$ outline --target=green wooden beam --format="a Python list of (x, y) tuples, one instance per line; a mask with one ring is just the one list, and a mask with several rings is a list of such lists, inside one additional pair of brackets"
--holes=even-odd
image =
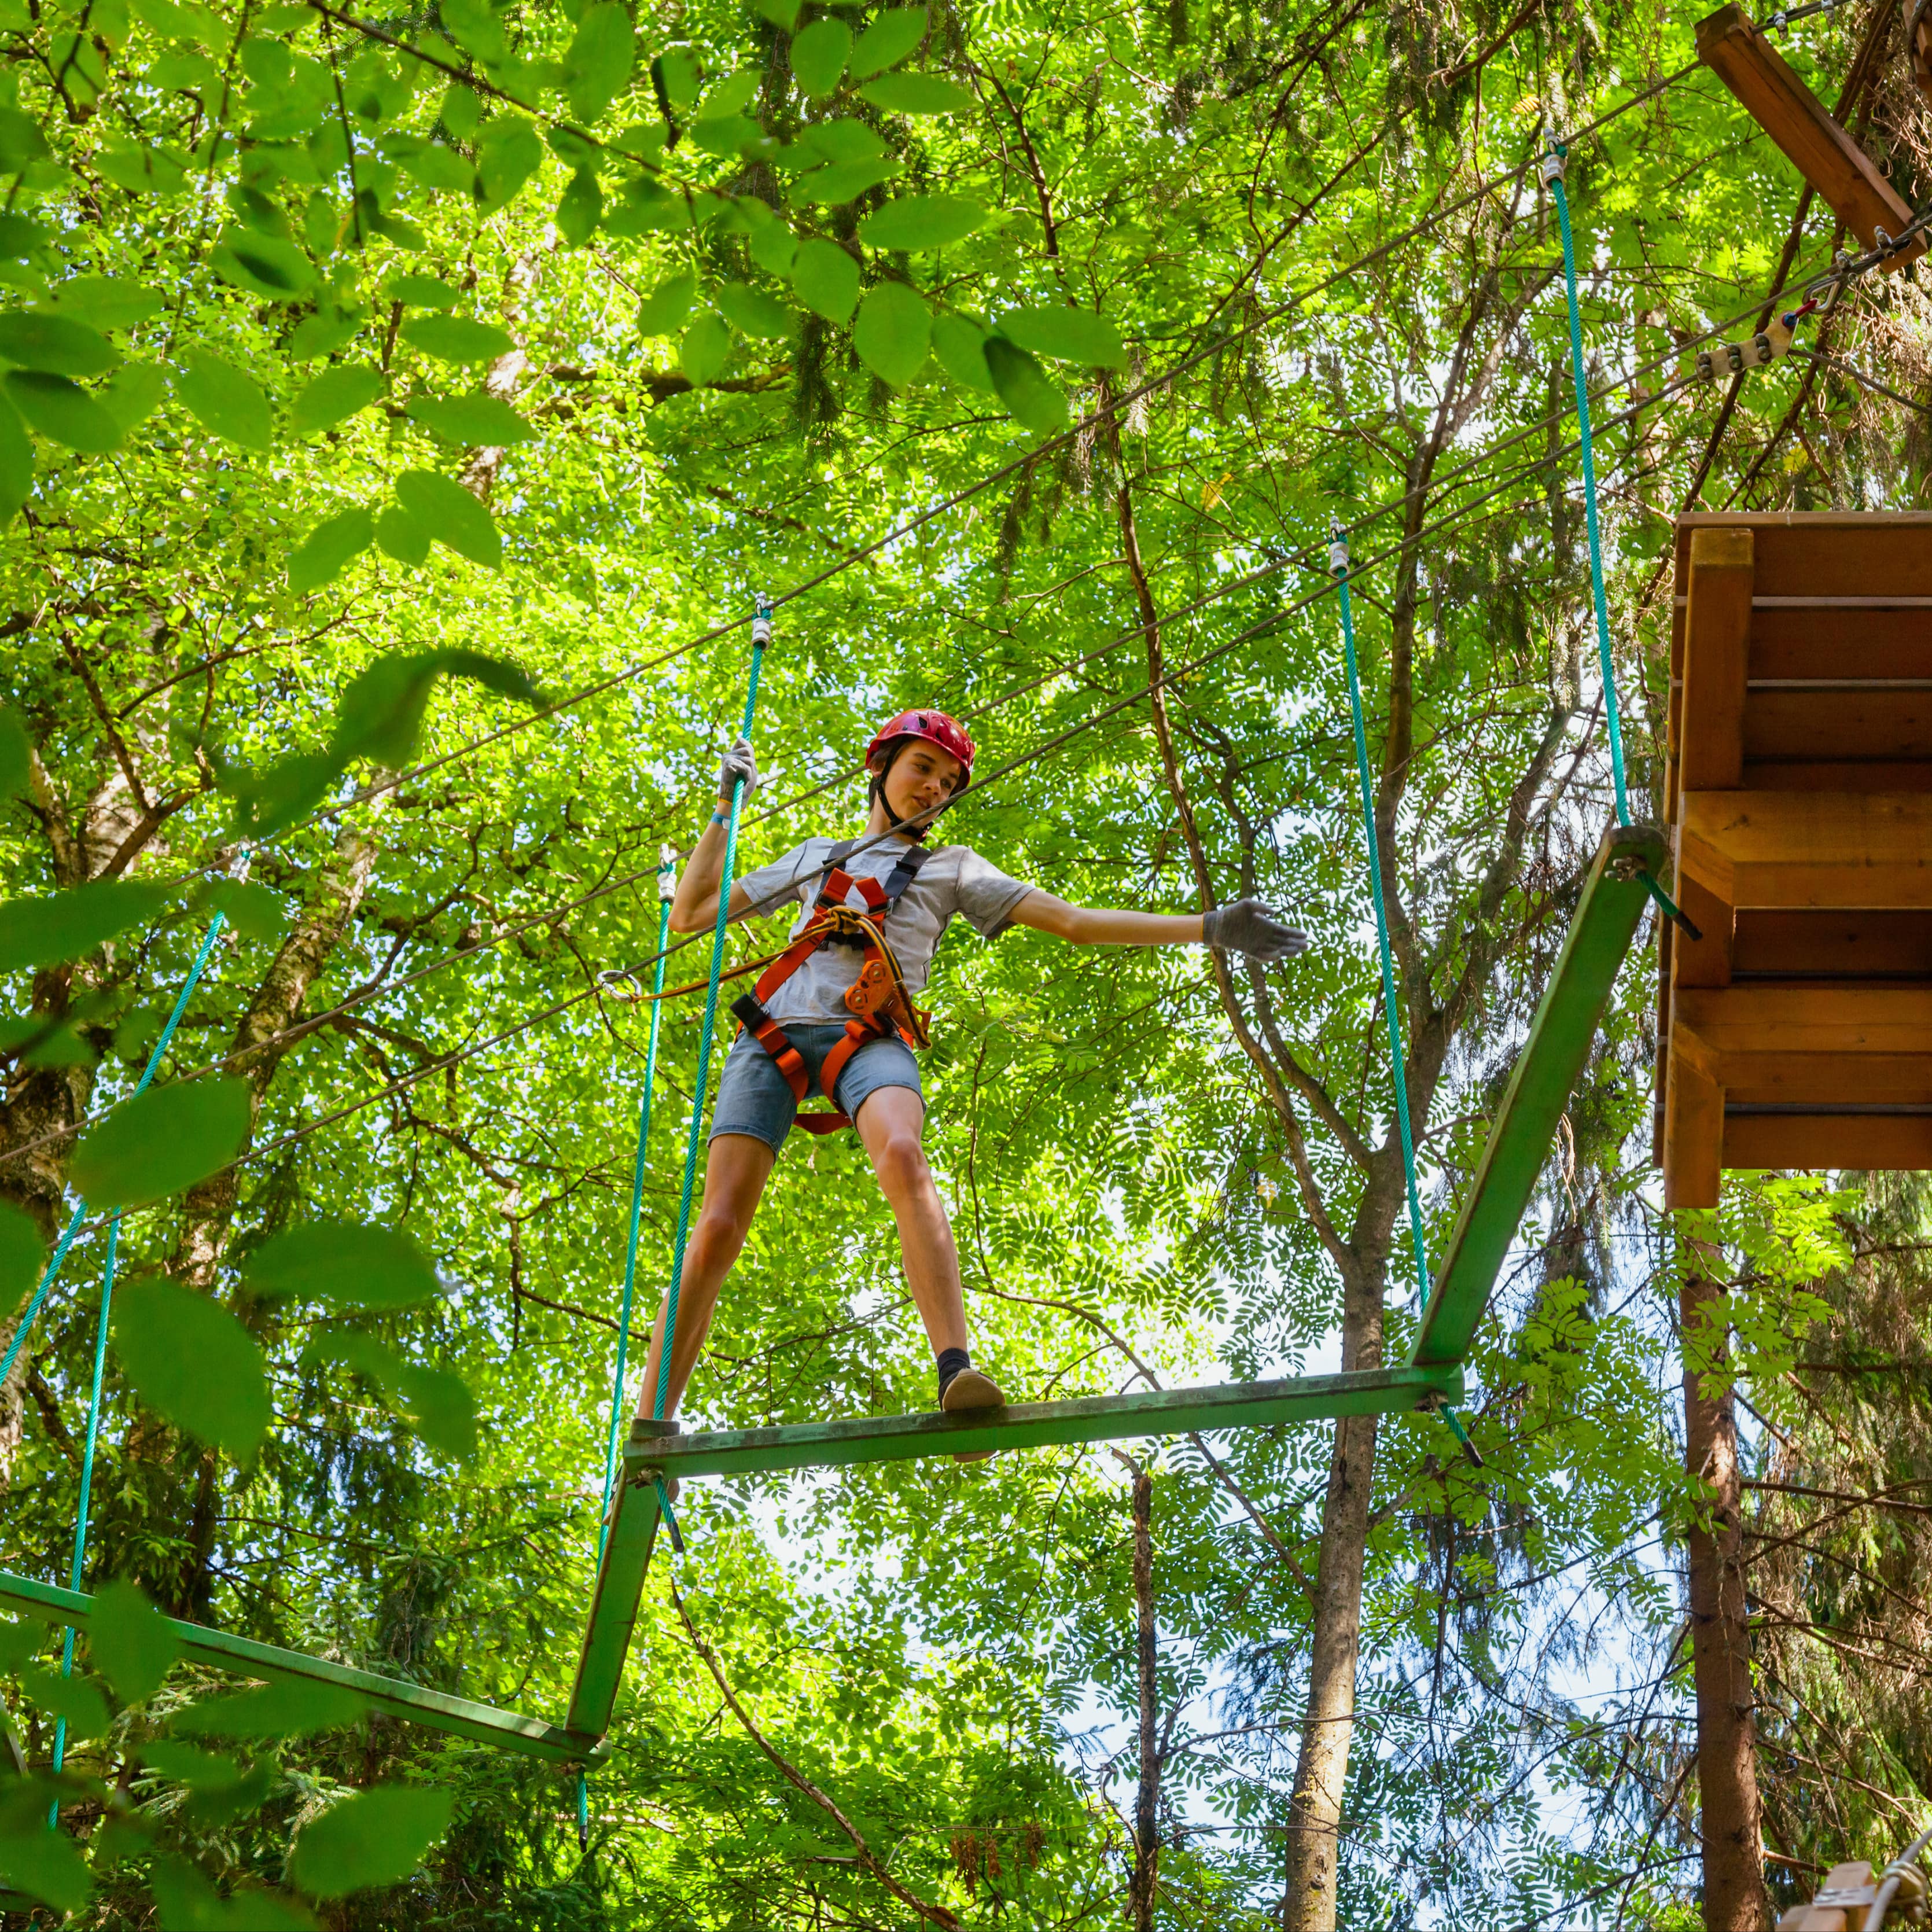
[(1655, 826), (1613, 827), (1606, 833), (1585, 884), (1578, 908), (1510, 1081), (1436, 1280), (1409, 1360), (1418, 1367), (1461, 1362), (1466, 1355), (1509, 1247), (1515, 1239), (1573, 1089), (1587, 1059), (1602, 1013), (1650, 895), (1643, 875), (1658, 877), (1666, 854), (1665, 835)]
[(614, 1490), (604, 1544), (566, 1719), (571, 1728), (600, 1736), (608, 1728), (628, 1656), (645, 1576), (659, 1527), (661, 1514), (655, 1479), (640, 1478), (627, 1469)]
[[(580, 1762), (608, 1755), (598, 1734), (577, 1732), (410, 1683), (316, 1658), (184, 1621), (170, 1618), (168, 1622), (184, 1654), (200, 1662), (245, 1676), (318, 1682), (353, 1692), (370, 1706), (392, 1716), (516, 1752), (555, 1762)], [(87, 1628), (94, 1606), (92, 1597), (0, 1570), (0, 1608), (52, 1623)]]
[(662, 1438), (634, 1432), (625, 1451), (627, 1468), (682, 1476), (850, 1464), (944, 1454), (1216, 1431), (1357, 1414), (1391, 1412), (1460, 1398), (1460, 1368), (1450, 1364), (1421, 1370), (1407, 1366), (1259, 1382), (1149, 1391), (953, 1414), (931, 1412)]

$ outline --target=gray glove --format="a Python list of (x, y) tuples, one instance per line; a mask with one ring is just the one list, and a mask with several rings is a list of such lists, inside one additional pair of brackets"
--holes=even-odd
[(1284, 923), (1277, 910), (1258, 898), (1245, 898), (1208, 912), (1203, 919), (1203, 943), (1221, 950), (1242, 952), (1266, 963), (1294, 957), (1307, 950), (1311, 942), (1306, 933)]
[(748, 738), (740, 736), (723, 755), (718, 782), (718, 796), (728, 800), (732, 796), (735, 782), (741, 778), (744, 781), (744, 795), (748, 797), (760, 783), (752, 745)]

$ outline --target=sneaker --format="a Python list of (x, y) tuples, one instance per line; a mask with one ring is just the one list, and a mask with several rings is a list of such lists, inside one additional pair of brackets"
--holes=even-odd
[[(952, 1414), (1000, 1408), (1006, 1404), (1003, 1393), (990, 1377), (981, 1371), (969, 1366), (956, 1374), (948, 1384), (940, 1406), (944, 1412)], [(962, 1463), (989, 1460), (997, 1451), (987, 1450), (970, 1452), (955, 1452), (953, 1460)]]

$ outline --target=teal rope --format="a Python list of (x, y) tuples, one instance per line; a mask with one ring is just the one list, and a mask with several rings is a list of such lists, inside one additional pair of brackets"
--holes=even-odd
[(1338, 536), (1331, 550), (1331, 563), (1338, 588), (1344, 655), (1348, 678), (1370, 873), (1377, 926), (1384, 1006), (1391, 1056), (1395, 1106), (1403, 1155), (1413, 1254), (1420, 1306), (1427, 1306), (1430, 1280), (1417, 1183), (1400, 1016), (1379, 856), (1373, 796), (1348, 579), (1348, 552)]
[[(639, 1115), (626, 1265), (622, 1296), (596, 1558), (600, 1568), (608, 1534), (608, 1513), (619, 1463), (627, 1360), (634, 1304), (634, 1288), (640, 1234), (642, 1203), (665, 974), (670, 901), (663, 891), (664, 883), (674, 870), (675, 861), (668, 851), (659, 866), (660, 913), (647, 1055)], [(580, 1847), (587, 1852), (589, 1837), (587, 1778), (580, 1772), (577, 1782), (578, 1829)]]
[(1567, 148), (1552, 136), (1544, 176), (1552, 191), (1558, 220), (1565, 278), (1574, 381), (1576, 406), (1595, 622), (1615, 788), (1616, 816), (1621, 825), (1630, 824), (1618, 698), (1612, 662), (1604, 583), (1596, 479), (1578, 298), (1574, 240), (1561, 167)]
[[(78, 1203), (10, 1341), (4, 1358), (0, 1358), (0, 1384), (4, 1386), (52, 1282), (57, 1276), (88, 1211), (84, 1202)], [(219, 911), (212, 920), (169, 1018), (156, 1042), (132, 1097), (137, 1097), (149, 1084), (181, 1020), (225, 920)]]
[[(101, 1414), (105, 1359), (110, 1328), (121, 1216), (117, 1210), (110, 1217), (101, 1297), (69, 1587), (77, 1592), (81, 1588), (91, 1522), (91, 1495)], [(134, 1092), (136, 1097), (147, 1088), (177, 1028), (224, 923), (224, 915), (218, 910), (213, 917), (175, 1004)], [(77, 1206), (0, 1367), (0, 1383), (3, 1384), (50, 1286), (64, 1258), (86, 1210), (84, 1203)], [(51, 1763), (55, 1774), (63, 1768), (67, 1720), (58, 1718)], [(68, 1625), (64, 1633), (62, 1676), (71, 1677), (76, 1631)], [(58, 1826), (58, 1801), (50, 1808), (50, 1829)]]
[[(667, 1303), (666, 1318), (652, 1415), (659, 1421), (664, 1417), (670, 1368), (707, 1092), (709, 1063), (713, 1039), (744, 784), (741, 777), (734, 780), (726, 830), (726, 847), (720, 881), (706, 1002), (704, 1011), (694, 1087), (694, 1096)], [(751, 736), (761, 665), (770, 637), (770, 608), (761, 604), (754, 626), (752, 657), (740, 736)], [(668, 1500), (660, 1483), (660, 1502), (668, 1515)]]

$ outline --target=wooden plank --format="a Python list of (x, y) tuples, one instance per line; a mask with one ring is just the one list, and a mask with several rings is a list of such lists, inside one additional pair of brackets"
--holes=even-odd
[[(1743, 757), (1754, 761), (1868, 763), (1932, 760), (1932, 692), (1922, 688), (1878, 688), (1787, 689), (1755, 686), (1744, 694), (1742, 711)], [(1688, 728), (1694, 742), (1706, 734), (1694, 709)], [(1714, 784), (1700, 784), (1686, 776), (1685, 789), (1718, 789)], [(1742, 759), (1732, 784), (1742, 782)]]
[[(338, 1664), (179, 1619), (166, 1620), (184, 1654), (217, 1668), (248, 1677), (318, 1683), (353, 1693), (368, 1706), (386, 1714), (524, 1754), (555, 1762), (580, 1762), (608, 1754), (596, 1734), (584, 1734), (410, 1682)], [(92, 1597), (0, 1570), (0, 1607), (46, 1622), (86, 1630), (92, 1618)]]
[(1679, 871), (1736, 908), (1932, 908), (1932, 794), (1786, 793), (1751, 789), (1719, 792), (1684, 791), (1680, 801)]
[(1754, 601), (1748, 664), (1748, 678), (1754, 683), (1830, 677), (1932, 680), (1932, 604), (1873, 605), (1865, 600), (1758, 600)]
[(1672, 1046), (1680, 1050), (1684, 1035), (1694, 1035), (1703, 1049), (1726, 1064), (1735, 1056), (1774, 1052), (1792, 1055), (1862, 1054), (1900, 1055), (1932, 1053), (1932, 986), (1804, 982), (1736, 984), (1722, 988), (1678, 988), (1672, 999)]
[(1676, 880), (1676, 898), (1680, 908), (1700, 931), (1702, 937), (1694, 941), (1666, 920), (1660, 923), (1673, 934), (1667, 967), (1670, 983), (1678, 986), (1720, 987), (1730, 984), (1732, 977), (1733, 932), (1737, 915), (1735, 908), (1694, 877), (1683, 876)]
[[(1911, 209), (1738, 4), (1731, 4), (1696, 23), (1697, 57), (1714, 71), (1867, 250), (1874, 246), (1879, 230), (1896, 237), (1910, 224)], [(1926, 251), (1916, 239), (1885, 266), (1889, 273)]]
[(1776, 910), (1756, 908), (1736, 914), (1730, 964), (1736, 978), (1912, 979), (1932, 980), (1932, 912), (1873, 910)]
[(626, 1445), (626, 1462), (635, 1476), (653, 1469), (688, 1476), (848, 1465), (933, 1456), (1216, 1431), (1351, 1414), (1390, 1413), (1461, 1400), (1460, 1364), (1452, 1363), (1026, 1404), (986, 1411), (858, 1418), (747, 1430), (693, 1433)]
[(1746, 759), (1742, 790), (1766, 791), (1888, 794), (1932, 791), (1932, 762), (1879, 760), (1868, 762), (1757, 760)]
[(1884, 1170), (1932, 1170), (1932, 1114), (1751, 1113), (1726, 1109), (1724, 1129), (1724, 1166), (1744, 1169), (1835, 1168)]
[(1690, 512), (1678, 519), (1678, 590), (1683, 590), (1690, 539), (1698, 530), (1714, 527), (1748, 527), (1755, 537), (1755, 598), (1932, 597), (1932, 512)]
[(1747, 529), (1718, 527), (1695, 531), (1690, 542), (1678, 762), (1681, 788), (1706, 790), (1736, 788), (1742, 776), (1747, 661), (1754, 580), (1754, 533)]
[(1666, 1209), (1714, 1208), (1720, 1190), (1724, 1106), (1723, 1089), (1681, 1052), (1675, 1028), (1667, 1059), (1662, 1164)]
[[(1858, 1105), (1889, 1106), (1932, 1105), (1932, 1054), (1865, 1054), (1808, 1052), (1780, 1052), (1724, 1054), (1714, 1063), (1730, 1104), (1743, 1106), (1768, 1106), (1824, 1107)], [(1687, 1058), (1700, 1058), (1694, 1046), (1687, 1048)]]
[(566, 1720), (573, 1728), (600, 1736), (608, 1729), (631, 1648), (644, 1584), (658, 1532), (661, 1512), (655, 1482), (628, 1470), (614, 1489), (604, 1546)]
[(1605, 1005), (1649, 898), (1642, 873), (1655, 874), (1664, 857), (1664, 836), (1655, 826), (1611, 827), (1602, 839), (1570, 928), (1511, 1076), (1435, 1280), (1410, 1357), (1416, 1364), (1459, 1363), (1466, 1354), (1508, 1250), (1516, 1238), (1574, 1084), (1588, 1058)]

